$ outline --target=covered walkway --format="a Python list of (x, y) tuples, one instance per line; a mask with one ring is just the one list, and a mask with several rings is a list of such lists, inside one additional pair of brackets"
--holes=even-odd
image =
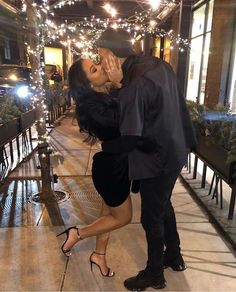
[[(64, 164), (54, 167), (54, 172), (59, 176), (59, 180), (54, 189), (67, 192), (70, 198), (58, 204), (44, 205), (31, 202), (31, 196), (39, 190), (40, 173), (37, 167), (37, 155), (33, 156), (14, 171), (9, 178), (0, 189), (1, 200), (0, 209), (0, 251), (1, 255), (0, 266), (0, 291), (124, 291), (123, 280), (135, 274), (145, 266), (146, 254), (146, 247), (144, 233), (140, 223), (140, 199), (138, 194), (132, 194), (134, 214), (131, 224), (111, 234), (108, 252), (108, 262), (110, 266), (117, 274), (114, 278), (105, 278), (100, 275), (98, 268), (91, 273), (88, 259), (94, 248), (94, 238), (84, 239), (73, 250), (73, 255), (67, 260), (59, 250), (64, 238), (57, 238), (56, 234), (62, 231), (66, 226), (87, 224), (91, 222), (99, 215), (100, 199), (93, 186), (91, 179), (91, 162), (93, 154), (99, 150), (99, 145), (90, 147), (82, 142), (83, 138), (76, 123), (73, 119), (73, 113), (69, 111), (61, 122), (51, 133), (51, 143), (64, 157)], [(176, 212), (178, 226), (182, 242), (182, 252), (189, 268), (183, 272), (173, 272), (170, 268), (165, 271), (167, 286), (163, 291), (236, 291), (236, 260), (229, 246), (223, 240), (209, 221), (207, 216), (194, 201), (179, 180), (175, 187), (173, 195), (173, 202)]]

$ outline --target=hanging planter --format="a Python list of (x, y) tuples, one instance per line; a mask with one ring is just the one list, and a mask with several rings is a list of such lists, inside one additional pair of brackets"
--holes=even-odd
[(36, 119), (36, 113), (35, 109), (33, 109), (25, 113), (23, 113), (20, 117), (20, 123), (21, 131), (24, 131), (33, 125)]
[(228, 150), (221, 146), (213, 142), (211, 138), (206, 136), (198, 135), (198, 144), (195, 152), (198, 156), (212, 168), (217, 171), (220, 175), (224, 177), (225, 181), (229, 183), (230, 185), (234, 183), (235, 177), (234, 177), (236, 161), (228, 163)]
[(21, 131), (20, 130), (20, 119), (18, 118), (16, 118), (4, 124), (0, 125), (0, 146), (2, 146), (12, 140), (19, 135)]
[(198, 143), (195, 153), (212, 168), (217, 172), (231, 185), (233, 184), (236, 178), (236, 147), (235, 143), (236, 137), (236, 116), (228, 112), (226, 108), (221, 105), (217, 105), (214, 111), (208, 111), (204, 105), (200, 105), (190, 101), (187, 102), (191, 118), (196, 131)]

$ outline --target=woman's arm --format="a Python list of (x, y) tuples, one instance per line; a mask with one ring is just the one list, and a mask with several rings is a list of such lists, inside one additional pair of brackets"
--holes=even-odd
[(120, 59), (118, 58), (114, 59), (116, 58), (112, 56), (109, 56), (108, 59), (105, 60), (105, 66), (104, 68), (107, 74), (109, 79), (115, 87), (120, 88), (121, 88), (121, 81), (123, 78), (123, 73), (122, 71)]
[(112, 140), (103, 142), (102, 145), (102, 150), (105, 152), (116, 153), (120, 153), (129, 152), (133, 150), (137, 145), (140, 138), (139, 136), (121, 136), (117, 138)]

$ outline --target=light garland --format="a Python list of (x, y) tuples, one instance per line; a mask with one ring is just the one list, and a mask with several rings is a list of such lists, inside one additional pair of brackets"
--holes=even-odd
[[(45, 73), (44, 67), (45, 67), (42, 54), (46, 43), (48, 41), (47, 36), (47, 31), (49, 27), (55, 27), (49, 20), (49, 14), (51, 15), (50, 7), (48, 0), (43, 0), (40, 5), (30, 1), (24, 0), (22, 3), (22, 13), (27, 13), (25, 18), (24, 18), (26, 22), (23, 27), (26, 32), (26, 36), (29, 36), (29, 40), (25, 41), (25, 45), (27, 49), (28, 57), (32, 66), (34, 64), (32, 72), (30, 77), (31, 79), (30, 85), (32, 94), (31, 99), (33, 108), (38, 109), (37, 114), (37, 118), (36, 122), (38, 134), (38, 141), (39, 145), (43, 145), (47, 144), (49, 138), (47, 132), (45, 133), (46, 126), (45, 125), (45, 118), (48, 113), (47, 108), (45, 101), (44, 77)], [(31, 10), (30, 14), (28, 14), (27, 5), (29, 10)], [(36, 15), (34, 17), (29, 15)]]
[[(180, 35), (175, 36), (172, 30), (166, 32), (165, 30), (158, 28), (158, 19), (153, 17), (153, 9), (149, 8), (139, 13), (137, 12), (133, 15), (127, 18), (118, 19), (110, 18), (103, 19), (93, 16), (90, 18), (84, 18), (83, 20), (73, 23), (68, 24), (67, 21), (59, 26), (53, 25), (55, 26), (48, 30), (48, 38), (54, 41), (59, 40), (64, 43), (63, 38), (67, 37), (68, 33), (73, 35), (72, 40), (73, 54), (84, 55), (92, 54), (91, 49), (94, 49), (94, 44), (99, 36), (106, 28), (111, 27), (115, 29), (120, 28), (127, 30), (131, 35), (134, 40), (142, 38), (147, 34), (151, 35), (154, 37), (164, 37), (166, 36), (170, 38), (171, 45), (171, 49), (177, 46), (180, 52), (186, 51), (184, 50), (190, 47), (189, 40), (180, 38)], [(161, 0), (159, 7), (167, 6), (171, 7), (180, 1), (170, 0)], [(103, 7), (108, 13), (112, 14), (113, 8), (108, 2)], [(58, 3), (65, 5), (69, 2), (65, 0)], [(86, 41), (81, 41), (81, 35), (83, 36)], [(142, 2), (143, 5), (145, 1), (136, 1), (138, 2)], [(145, 2), (150, 2), (150, 6), (151, 4), (150, 0)], [(79, 31), (79, 35), (75, 32)]]
[[(72, 38), (72, 43), (74, 48), (73, 53), (78, 52), (75, 54), (83, 54), (83, 49), (87, 52), (93, 48), (94, 50), (96, 40), (97, 40), (103, 31), (109, 27), (111, 27), (115, 29), (120, 28), (127, 30), (131, 35), (132, 39), (136, 40), (142, 38), (147, 34), (151, 35), (156, 38), (157, 37), (169, 37), (171, 44), (171, 49), (178, 47), (179, 51), (182, 52), (189, 48), (191, 43), (186, 39), (182, 39), (179, 35), (175, 36), (172, 30), (168, 31), (158, 28), (155, 20), (151, 20), (149, 23), (138, 21), (138, 20), (130, 22), (126, 19), (117, 19), (116, 21), (109, 19), (102, 20), (102, 19), (91, 17), (91, 19), (85, 19), (82, 21), (73, 24), (67, 25), (62, 25), (58, 27), (56, 31), (50, 33), (53, 40), (60, 39), (68, 35), (68, 32), (75, 36), (75, 32), (80, 31), (76, 35), (76, 37)], [(66, 43), (64, 40), (62, 43)], [(139, 19), (141, 18), (137, 17)]]
[[(188, 40), (180, 38), (180, 35), (175, 36), (172, 30), (168, 31), (158, 28), (158, 19), (153, 17), (153, 11), (151, 8), (139, 13), (135, 12), (136, 13), (128, 18), (117, 19), (111, 18), (102, 19), (93, 16), (74, 23), (68, 23), (68, 20), (58, 26), (51, 18), (54, 17), (53, 8), (61, 8), (66, 5), (72, 5), (81, 0), (63, 0), (58, 2), (53, 6), (49, 6), (49, 0), (43, 0), (39, 5), (38, 2), (33, 2), (38, 23), (37, 35), (39, 42), (35, 48), (30, 48), (28, 42), (24, 42), (28, 49), (28, 53), (31, 59), (37, 58), (40, 61), (39, 68), (34, 71), (31, 76), (32, 82), (32, 87), (34, 94), (32, 98), (33, 107), (42, 109), (44, 115), (38, 118), (37, 123), (42, 126), (45, 124), (45, 117), (48, 113), (45, 103), (45, 90), (43, 85), (44, 79), (44, 69), (45, 65), (43, 60), (42, 53), (46, 44), (56, 41), (68, 48), (68, 39), (71, 45), (71, 50), (72, 54), (77, 55), (97, 61), (98, 56), (96, 53), (95, 43), (103, 31), (109, 27), (113, 27), (115, 29), (120, 28), (124, 29), (130, 33), (132, 37), (132, 43), (148, 34), (157, 37), (169, 37), (171, 45), (170, 50), (176, 45), (181, 53), (190, 46)], [(39, 144), (49, 143), (49, 137), (47, 133), (39, 134)], [(22, 0), (22, 13), (26, 13), (28, 3), (27, 0)], [(27, 18), (25, 18), (26, 22), (24, 28), (28, 33), (32, 33), (31, 31), (32, 27), (28, 27)], [(160, 5), (164, 3), (176, 3), (172, 1), (163, 0)], [(113, 17), (116, 11), (109, 10)]]
[(153, 11), (154, 10), (155, 11), (161, 4), (161, 0), (149, 0), (149, 4), (151, 5)]
[(67, 5), (71, 6), (78, 2), (81, 2), (81, 0), (62, 0), (56, 3), (57, 4), (52, 5), (52, 8), (58, 9), (62, 8)]
[[(42, 30), (44, 30), (47, 34), (42, 34), (41, 38), (44, 38), (43, 44), (50, 43), (56, 41), (66, 44), (65, 39), (70, 35), (72, 39), (73, 54), (88, 55), (93, 55), (94, 43), (103, 31), (108, 27), (113, 27), (114, 29), (121, 28), (127, 30), (131, 35), (134, 40), (142, 38), (148, 33), (154, 37), (164, 37), (166, 36), (170, 38), (171, 48), (176, 47), (182, 52), (191, 45), (190, 44), (187, 39), (182, 39), (179, 35), (175, 36), (171, 30), (167, 32), (165, 30), (158, 28), (158, 23), (156, 18), (153, 18), (153, 12), (152, 7), (139, 13), (135, 12), (136, 13), (128, 18), (112, 19), (114, 18), (101, 19), (94, 16), (90, 18), (84, 18), (84, 20), (74, 23), (69, 23), (66, 21), (60, 25), (57, 25), (54, 21), (49, 18), (54, 15), (52, 11), (53, 8), (61, 8), (66, 5), (72, 5), (82, 0), (64, 0), (57, 2), (55, 5), (49, 6), (49, 0), (43, 0), (41, 5), (33, 4), (37, 6), (39, 20), (44, 13), (45, 22), (40, 24)], [(177, 2), (174, 0), (162, 0), (159, 4), (159, 6), (167, 5), (173, 5)], [(112, 7), (110, 4), (109, 7), (104, 5), (111, 13)], [(147, 1), (152, 5), (151, 1)]]
[[(142, 39), (147, 34), (151, 35), (154, 37), (169, 37), (171, 45), (170, 50), (177, 46), (180, 52), (183, 52), (185, 49), (190, 47), (190, 42), (186, 39), (182, 39), (179, 35), (175, 36), (172, 30), (168, 31), (158, 28), (158, 19), (153, 17), (153, 8), (148, 9), (139, 13), (135, 12), (136, 13), (128, 18), (117, 19), (109, 18), (103, 19), (93, 16), (74, 23), (68, 23), (68, 20), (58, 26), (53, 20), (49, 19), (54, 15), (52, 9), (57, 8), (61, 8), (66, 5), (72, 5), (81, 0), (64, 0), (57, 2), (55, 5), (49, 6), (49, 0), (43, 0), (41, 5), (34, 4), (38, 10), (37, 14), (38, 20), (43, 19), (46, 21), (41, 21), (40, 25), (41, 36), (40, 34), (41, 41), (41, 45), (38, 51), (42, 51), (46, 43), (57, 41), (67, 47), (67, 43), (66, 39), (70, 38), (72, 46), (71, 45), (72, 54), (80, 55), (94, 58), (95, 54), (95, 43), (103, 31), (109, 27), (113, 27), (114, 29), (121, 28), (126, 30), (131, 34), (133, 41)], [(177, 1), (163, 0), (159, 3), (159, 7), (165, 5), (174, 5)], [(42, 64), (41, 76), (43, 77), (44, 72), (43, 68), (45, 64)], [(111, 5), (106, 7), (110, 12), (112, 8)], [(26, 0), (22, 0), (24, 5)], [(38, 54), (38, 52), (33, 52), (33, 54)]]
[(108, 3), (106, 3), (106, 4), (102, 6), (105, 11), (110, 14), (112, 18), (116, 16), (117, 14), (117, 12), (115, 8), (113, 7)]

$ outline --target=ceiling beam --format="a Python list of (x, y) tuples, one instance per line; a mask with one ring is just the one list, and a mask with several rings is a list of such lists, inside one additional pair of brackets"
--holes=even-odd
[[(119, 2), (117, 3), (122, 2), (137, 2), (137, 0), (109, 0), (109, 2)], [(104, 2), (104, 0), (96, 0), (96, 2)], [(93, 2), (95, 1), (86, 0), (86, 2)]]
[[(89, 9), (93, 9), (94, 5), (94, 1), (92, 0), (81, 0), (86, 2)], [(137, 0), (127, 0), (129, 1), (125, 0), (110, 0), (110, 2), (119, 2), (117, 3), (122, 2), (137, 2)], [(53, 0), (51, 5), (50, 3), (50, 7), (54, 8), (56, 6), (62, 1), (60, 0), (56, 0), (58, 1), (56, 1), (54, 2)], [(104, 2), (104, 0), (96, 0), (96, 2)], [(70, 0), (66, 0), (68, 1)]]
[(93, 9), (93, 3), (94, 5), (93, 0), (87, 0), (86, 2), (89, 9)]
[(52, 9), (53, 8), (57, 6), (57, 3), (58, 5), (61, 1), (62, 0), (57, 0), (57, 1), (52, 3), (51, 5), (49, 1), (49, 4)]
[(13, 13), (18, 14), (16, 13), (20, 10), (18, 9), (14, 6), (5, 2), (5, 1), (0, 0), (0, 5), (4, 7), (8, 10), (12, 12)]

